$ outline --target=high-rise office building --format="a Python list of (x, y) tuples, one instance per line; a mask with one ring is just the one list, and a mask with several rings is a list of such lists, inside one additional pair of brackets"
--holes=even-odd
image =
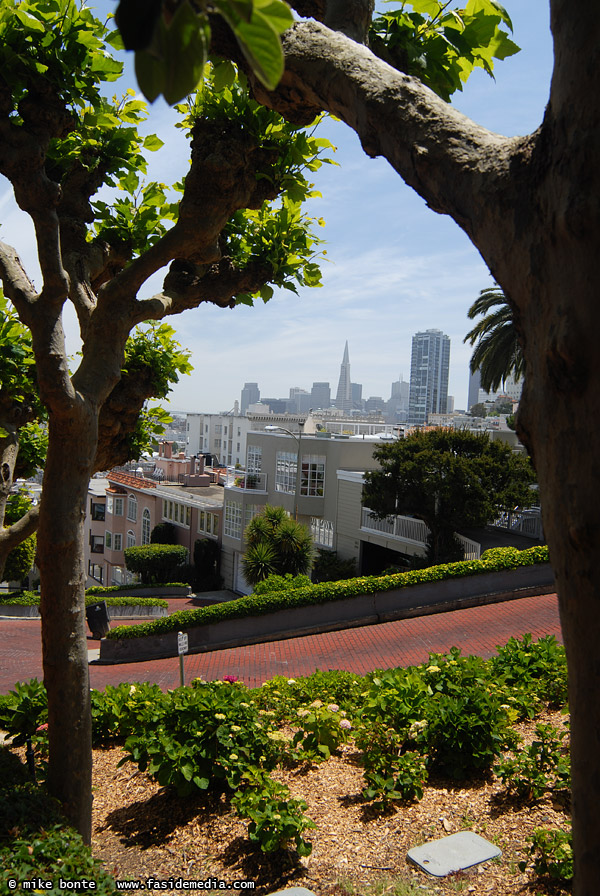
[(447, 413), (448, 382), (450, 350), (450, 338), (437, 329), (432, 329), (415, 334), (412, 343), (408, 423), (413, 424), (425, 424), (429, 413)]
[(335, 406), (339, 409), (346, 411), (352, 410), (352, 391), (350, 375), (350, 368), (348, 343), (346, 340), (342, 363), (340, 369), (340, 374), (335, 402)]
[(331, 405), (331, 391), (329, 382), (314, 382), (311, 391), (311, 406), (315, 409), (328, 409)]
[(245, 384), (241, 392), (241, 413), (242, 415), (246, 414), (248, 407), (252, 404), (254, 404), (260, 400), (260, 391), (257, 383), (245, 383)]

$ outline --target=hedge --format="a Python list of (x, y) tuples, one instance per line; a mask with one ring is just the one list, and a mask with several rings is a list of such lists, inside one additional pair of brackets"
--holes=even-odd
[(544, 546), (537, 546), (523, 551), (513, 548), (494, 548), (485, 552), (479, 560), (454, 562), (411, 571), (378, 577), (362, 577), (334, 582), (326, 582), (304, 588), (261, 595), (253, 595), (193, 610), (180, 611), (158, 620), (135, 626), (120, 626), (111, 630), (106, 637), (112, 639), (135, 638), (161, 634), (218, 622), (227, 619), (264, 615), (287, 608), (313, 605), (374, 593), (384, 592), (454, 577), (465, 577), (495, 571), (549, 562), (548, 548)]
[(136, 583), (124, 585), (102, 586), (92, 586), (86, 589), (86, 595), (107, 595), (113, 592), (122, 591), (126, 588), (129, 592), (142, 589), (150, 589), (154, 588), (158, 591), (162, 591), (166, 588), (172, 588), (176, 587), (183, 588), (189, 588), (189, 583), (175, 582), (173, 583), (165, 583), (158, 585), (151, 585), (140, 583)]
[[(108, 606), (156, 606), (168, 608), (168, 601), (163, 599), (155, 598), (144, 598), (132, 596), (121, 596), (101, 598), (106, 601)], [(5, 594), (0, 594), (0, 606), (37, 606), (40, 602), (40, 594), (33, 592), (23, 591), (25, 592), (9, 592)], [(98, 603), (98, 597), (88, 594), (86, 596), (86, 605)]]

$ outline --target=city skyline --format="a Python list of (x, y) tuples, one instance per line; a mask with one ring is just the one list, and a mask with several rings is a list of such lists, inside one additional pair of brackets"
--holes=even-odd
[[(339, 376), (340, 342), (350, 341), (353, 376), (363, 384), (363, 397), (377, 396), (401, 375), (409, 378), (412, 334), (432, 328), (442, 329), (453, 341), (448, 385), (458, 407), (466, 407), (471, 349), (461, 341), (472, 326), (466, 312), (481, 290), (493, 284), (489, 272), (465, 234), (449, 219), (434, 213), (404, 183), (385, 161), (366, 157), (354, 132), (339, 122), (325, 120), (319, 130), (339, 147), (336, 157), (339, 167), (326, 165), (313, 174), (316, 188), (323, 195), (310, 200), (308, 212), (325, 220), (326, 226), (318, 229), (328, 254), (322, 259), (323, 288), (302, 288), (299, 296), (278, 289), (270, 303), (224, 310), (208, 305), (166, 320), (175, 328), (179, 343), (192, 351), (193, 375), (182, 378), (171, 394), (170, 408), (180, 410), (218, 412), (231, 409), (245, 382), (258, 382), (263, 396), (280, 394), (282, 381), (310, 389), (312, 378), (331, 384), (334, 395)], [(478, 70), (454, 100), (455, 107), (489, 129), (511, 136), (533, 132), (542, 120), (549, 89), (552, 55), (546, 0), (532, 0), (509, 9), (514, 25), (514, 38), (523, 51), (496, 66), (494, 81)], [(159, 134), (166, 147), (149, 158), (149, 177), (169, 184), (184, 175), (190, 146), (182, 133), (174, 128), (175, 113), (159, 99), (152, 108), (143, 132)], [(14, 246), (30, 276), (39, 287), (40, 278), (31, 223), (17, 208), (6, 184), (0, 194), (4, 240)], [(80, 347), (75, 316), (70, 306), (64, 316), (68, 350), (75, 360)], [(161, 289), (163, 274), (148, 282), (140, 295), (144, 299)], [(109, 0), (91, 1), (101, 17), (115, 9)], [(130, 74), (118, 91), (136, 84)], [(132, 61), (129, 56), (126, 67), (131, 74)]]

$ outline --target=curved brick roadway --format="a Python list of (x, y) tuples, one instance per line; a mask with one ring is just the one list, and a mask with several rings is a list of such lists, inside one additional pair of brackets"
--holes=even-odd
[[(430, 652), (446, 652), (453, 646), (459, 646), (464, 653), (488, 657), (511, 637), (531, 633), (535, 639), (550, 633), (562, 642), (556, 594), (549, 594), (450, 612), (355, 628), (185, 656), (185, 679), (188, 683), (194, 676), (210, 680), (233, 674), (250, 686), (256, 686), (277, 675), (292, 677), (310, 674), (316, 670), (341, 669), (363, 674), (376, 669), (415, 664), (426, 660)], [(0, 619), (0, 693), (7, 693), (17, 681), (42, 676), (40, 626), (39, 619)], [(90, 665), (91, 686), (98, 689), (125, 681), (155, 681), (165, 690), (179, 685), (179, 659), (175, 658), (120, 665)], [(171, 601), (170, 611), (182, 608), (181, 602)], [(98, 643), (88, 639), (89, 648), (98, 647)]]

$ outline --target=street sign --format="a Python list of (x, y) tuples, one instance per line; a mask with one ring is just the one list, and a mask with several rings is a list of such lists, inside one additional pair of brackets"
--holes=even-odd
[(178, 632), (178, 653), (180, 656), (188, 652), (188, 633)]

